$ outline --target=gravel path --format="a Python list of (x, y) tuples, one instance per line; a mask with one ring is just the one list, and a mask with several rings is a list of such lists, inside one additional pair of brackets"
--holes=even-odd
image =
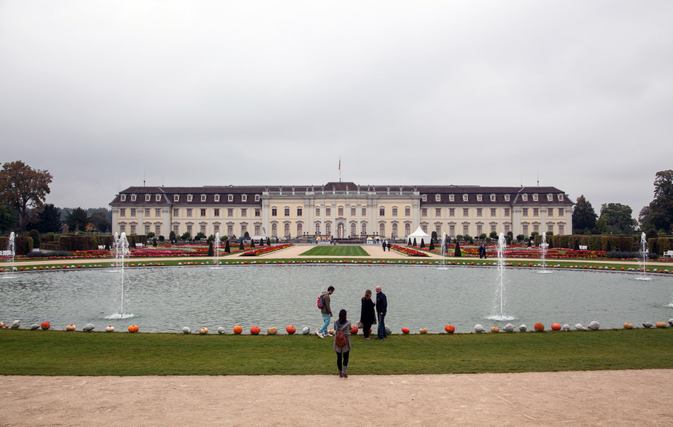
[(0, 425), (5, 426), (130, 426), (200, 426), (207, 425), (230, 426), (431, 426), (450, 425), (473, 426), (654, 426), (673, 425), (673, 409), (670, 402), (673, 398), (673, 370), (634, 370), (630, 371), (608, 371), (496, 374), (382, 376), (353, 376), (344, 380), (335, 375), (307, 376), (219, 376), (113, 377), (48, 377), (10, 376), (0, 377)]

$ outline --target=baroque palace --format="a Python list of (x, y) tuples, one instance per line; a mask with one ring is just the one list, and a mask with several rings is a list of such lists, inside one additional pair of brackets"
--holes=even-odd
[(411, 186), (363, 186), (350, 182), (331, 182), (323, 186), (227, 186), (183, 187), (130, 187), (117, 195), (111, 203), (113, 232), (132, 234), (146, 234), (150, 232), (168, 237), (171, 231), (179, 236), (188, 231), (193, 237), (196, 233), (243, 236), (247, 232), (252, 236), (261, 236), (293, 238), (309, 238), (331, 236), (341, 239), (361, 239), (367, 237), (404, 238), (420, 226), (428, 235), (435, 231), (439, 237), (445, 232), (452, 238), (458, 235), (478, 236), (484, 233), (498, 232), (529, 235), (533, 232), (552, 231), (555, 235), (572, 234), (572, 203), (564, 192), (552, 187)]

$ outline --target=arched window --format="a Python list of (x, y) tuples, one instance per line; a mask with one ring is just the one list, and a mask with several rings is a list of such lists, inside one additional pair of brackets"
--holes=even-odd
[(351, 236), (355, 236), (356, 234), (356, 225), (355, 223), (351, 223)]
[(321, 231), (320, 223), (316, 223), (315, 226), (315, 233), (316, 235), (320, 235), (321, 233), (320, 229)]
[(366, 223), (362, 223), (361, 226), (361, 233), (362, 235), (366, 235), (367, 233), (367, 227)]
[(422, 225), (421, 227), (423, 231), (423, 232), (427, 234), (427, 224)]
[(273, 237), (277, 237), (277, 223), (276, 225), (275, 223), (271, 225), (271, 236)]
[(298, 237), (303, 235), (303, 225), (302, 223), (298, 223), (297, 226), (297, 235)]
[(380, 211), (379, 215), (381, 216), (385, 216), (385, 207), (380, 207)]
[(385, 236), (385, 224), (381, 223), (379, 227), (379, 234), (381, 237)]
[(396, 238), (398, 234), (398, 226), (397, 224), (393, 224), (392, 227), (392, 232), (391, 236), (392, 238)]
[(405, 237), (411, 234), (410, 228), (411, 228), (410, 224), (406, 223), (408, 224), (405, 224)]
[(405, 216), (408, 217), (411, 215), (410, 212), (410, 207), (408, 206), (406, 207), (405, 208)]
[(331, 223), (326, 223), (326, 235), (329, 236), (331, 235)]
[(284, 226), (284, 236), (287, 238), (291, 237), (290, 236), (290, 224), (286, 223)]
[(343, 217), (344, 215), (344, 208), (343, 206), (339, 206), (338, 209), (338, 216)]
[(398, 214), (398, 210), (396, 206), (395, 206), (393, 207), (392, 208), (392, 216), (396, 217)]

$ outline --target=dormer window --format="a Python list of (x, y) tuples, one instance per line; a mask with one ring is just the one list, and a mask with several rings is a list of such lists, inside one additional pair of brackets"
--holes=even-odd
[(258, 194), (254, 196), (254, 200), (255, 202), (259, 202), (260, 200), (260, 194), (259, 196)]
[(483, 195), (479, 194), (477, 196), (477, 201), (481, 202), (482, 200), (482, 196)]
[(496, 200), (496, 196), (495, 194), (491, 194), (490, 196), (490, 200), (491, 202), (495, 202)]
[(423, 202), (426, 202), (427, 200), (427, 194), (423, 194), (422, 197), (421, 196)]
[(553, 202), (553, 194), (548, 194), (547, 196), (547, 200), (551, 202), (552, 200)]
[(440, 202), (441, 202), (441, 194), (436, 194), (435, 199), (435, 201)]
[(558, 194), (558, 199), (559, 201), (563, 201), (564, 199), (564, 198), (563, 194)]
[(187, 194), (187, 202), (192, 202), (193, 198), (193, 195), (189, 194), (188, 196)]
[(126, 195), (124, 194), (123, 193), (120, 197), (120, 201), (123, 202), (127, 201), (126, 200)]
[(136, 196), (137, 195), (133, 194), (131, 196), (131, 201), (135, 201), (134, 202), (136, 201)]
[(247, 195), (245, 194), (244, 193), (241, 197), (241, 201), (243, 202), (247, 202)]
[(463, 201), (466, 202), (468, 201), (468, 194), (463, 194)]
[(527, 194), (522, 194), (522, 201), (528, 201), (528, 197)]
[(208, 197), (204, 194), (202, 194), (201, 197), (201, 202), (206, 202), (207, 198)]
[(157, 194), (155, 197), (155, 201), (160, 202), (162, 198), (161, 194)]
[(533, 194), (533, 201), (537, 202), (538, 200), (538, 194)]
[(510, 201), (510, 196), (509, 194), (505, 194), (504, 196), (504, 200), (508, 202)]
[(214, 197), (214, 202), (220, 202), (220, 196), (219, 194), (215, 194)]
[(455, 201), (455, 197), (454, 194), (450, 194), (449, 196), (449, 200), (450, 202), (454, 202)]
[(180, 196), (178, 195), (174, 195), (174, 202), (179, 202), (180, 198)]
[(229, 203), (230, 202), (233, 202), (234, 198), (235, 197), (231, 194), (229, 194), (227, 199)]
[(150, 194), (146, 194), (145, 197), (145, 201), (147, 202), (151, 201), (151, 196)]

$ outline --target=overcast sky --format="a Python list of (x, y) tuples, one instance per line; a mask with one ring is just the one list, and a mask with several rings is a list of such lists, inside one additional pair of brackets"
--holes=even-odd
[(574, 199), (584, 193), (598, 213), (601, 203), (616, 202), (631, 205), (635, 215), (652, 200), (655, 172), (673, 168), (673, 3), (669, 1), (367, 1), (253, 1), (16, 1), (0, 1), (0, 162), (22, 160), (34, 168), (50, 170), (54, 178), (47, 201), (58, 206), (106, 207), (118, 191), (141, 184), (174, 186), (233, 185), (318, 185), (337, 180), (340, 155), (343, 179), (361, 184), (445, 184), (499, 186), (537, 185), (554, 185)]

